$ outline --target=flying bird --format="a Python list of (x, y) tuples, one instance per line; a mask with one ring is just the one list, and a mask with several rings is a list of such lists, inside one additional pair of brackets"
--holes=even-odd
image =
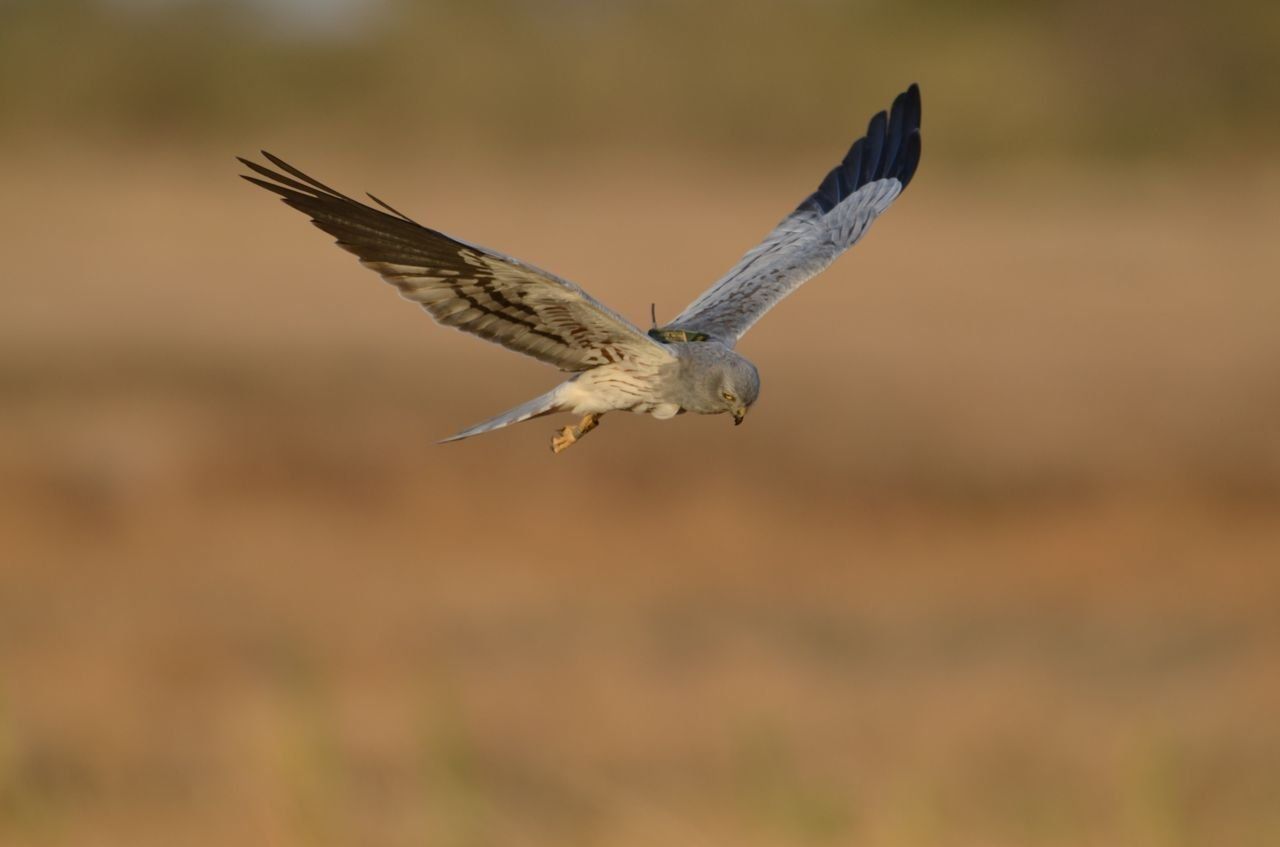
[(631, 411), (664, 420), (684, 412), (731, 415), (739, 425), (760, 394), (758, 368), (732, 348), (767, 311), (855, 244), (912, 180), (921, 154), (919, 86), (913, 84), (870, 121), (867, 131), (807, 198), (731, 269), (669, 323), (645, 332), (574, 284), (524, 262), (425, 227), (370, 194), (378, 209), (338, 192), (263, 150), (264, 157), (279, 170), (242, 158), (238, 159), (256, 175), (242, 178), (282, 196), (285, 203), (309, 216), (313, 223), (440, 322), (558, 367), (573, 375), (546, 393), (446, 439), (452, 442), (559, 411), (581, 416), (578, 424), (564, 427), (552, 438), (551, 449), (558, 454), (596, 427), (608, 411)]

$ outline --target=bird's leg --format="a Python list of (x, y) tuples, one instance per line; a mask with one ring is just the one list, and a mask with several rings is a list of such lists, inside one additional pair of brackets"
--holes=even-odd
[(554, 453), (558, 454), (572, 445), (580, 438), (598, 426), (602, 413), (592, 413), (584, 416), (577, 426), (566, 426), (553, 436), (551, 442), (551, 448)]

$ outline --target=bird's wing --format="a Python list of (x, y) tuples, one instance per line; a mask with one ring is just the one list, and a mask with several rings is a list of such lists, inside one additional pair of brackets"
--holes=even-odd
[(421, 305), (437, 321), (570, 371), (580, 371), (611, 362), (629, 360), (659, 364), (672, 360), (671, 352), (574, 284), (512, 258), (456, 239), (422, 226), (370, 195), (385, 211), (357, 201), (326, 186), (267, 152), (262, 153), (279, 171), (242, 158), (241, 162), (259, 176), (242, 175), (247, 180), (282, 196), (286, 204), (308, 215), (317, 227), (335, 237), (338, 245), (358, 256), (361, 262), (398, 288), (402, 296)]
[(921, 106), (918, 86), (913, 85), (896, 98), (889, 113), (880, 112), (871, 119), (866, 136), (855, 141), (844, 160), (827, 174), (821, 185), (721, 279), (703, 293), (666, 327), (664, 331), (708, 334), (732, 345), (775, 304), (820, 272), (860, 239), (873, 221), (888, 208), (913, 177), (921, 154), (920, 124)]

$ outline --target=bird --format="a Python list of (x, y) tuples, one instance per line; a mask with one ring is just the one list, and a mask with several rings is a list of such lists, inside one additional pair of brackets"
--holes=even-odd
[(581, 419), (557, 431), (550, 444), (557, 455), (580, 440), (609, 412), (628, 411), (666, 420), (682, 413), (731, 414), (736, 427), (760, 397), (758, 368), (733, 347), (765, 313), (855, 244), (913, 180), (921, 154), (921, 98), (917, 83), (894, 98), (891, 108), (873, 115), (866, 130), (818, 187), (725, 274), (668, 323), (644, 331), (571, 282), (519, 260), (423, 226), (370, 193), (374, 207), (336, 191), (266, 151), (261, 153), (274, 168), (237, 156), (252, 173), (241, 177), (279, 196), (409, 299), (423, 307), (436, 321), (558, 367), (571, 375), (546, 393), (440, 441), (451, 443), (556, 412), (570, 412)]

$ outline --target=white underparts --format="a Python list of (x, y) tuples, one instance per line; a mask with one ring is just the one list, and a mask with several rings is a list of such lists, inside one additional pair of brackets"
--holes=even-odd
[(679, 406), (655, 395), (655, 388), (661, 383), (658, 374), (651, 369), (621, 363), (594, 368), (563, 384), (556, 390), (556, 399), (562, 409), (581, 415), (614, 411), (629, 411), (650, 415), (659, 419), (666, 419), (678, 414)]

